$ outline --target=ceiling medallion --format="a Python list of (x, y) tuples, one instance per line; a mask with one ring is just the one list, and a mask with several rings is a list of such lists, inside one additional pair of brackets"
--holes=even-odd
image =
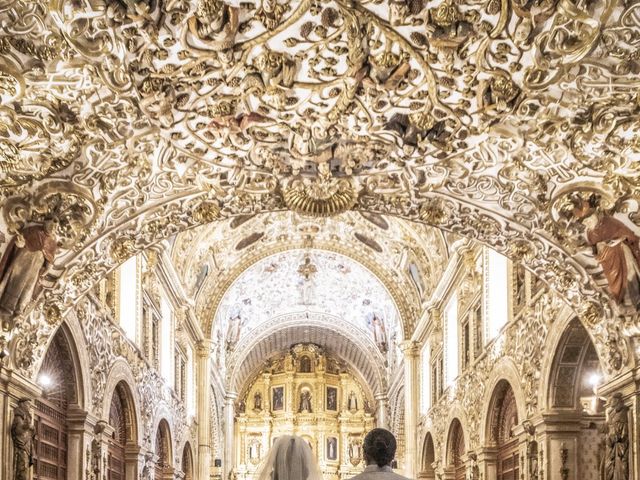
[(292, 180), (284, 190), (283, 194), (284, 200), (288, 208), (300, 214), (318, 217), (330, 217), (347, 211), (353, 208), (357, 199), (356, 191), (351, 181), (345, 178), (336, 179), (327, 174), (315, 180), (300, 178)]

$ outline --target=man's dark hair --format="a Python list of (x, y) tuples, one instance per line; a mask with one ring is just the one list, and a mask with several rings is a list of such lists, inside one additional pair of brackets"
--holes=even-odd
[(380, 428), (375, 428), (368, 433), (364, 440), (363, 447), (365, 460), (368, 465), (374, 463), (381, 467), (386, 466), (390, 464), (395, 456), (397, 444), (394, 435), (388, 430)]

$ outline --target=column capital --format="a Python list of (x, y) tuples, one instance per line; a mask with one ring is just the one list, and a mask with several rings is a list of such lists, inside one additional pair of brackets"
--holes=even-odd
[(428, 305), (426, 309), (427, 312), (431, 319), (434, 321), (438, 320), (441, 316), (442, 312), (442, 306), (438, 303), (431, 303), (433, 304)]
[(374, 394), (374, 399), (377, 401), (388, 401), (388, 395), (384, 392), (379, 392)]
[(205, 340), (200, 340), (197, 344), (196, 352), (199, 357), (210, 357), (213, 351), (213, 341), (209, 339), (203, 339)]
[(234, 402), (238, 397), (238, 393), (236, 392), (226, 392), (226, 393), (224, 397), (225, 403), (229, 404), (229, 403), (233, 404)]
[(403, 353), (405, 357), (410, 357), (417, 356), (420, 351), (420, 342), (412, 340), (406, 340), (398, 344)]

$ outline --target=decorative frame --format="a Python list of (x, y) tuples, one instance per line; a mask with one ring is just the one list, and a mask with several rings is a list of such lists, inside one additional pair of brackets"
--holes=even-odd
[(326, 442), (326, 450), (325, 455), (327, 460), (332, 461), (338, 461), (338, 441), (337, 437), (327, 437)]
[(338, 411), (338, 387), (328, 386), (326, 388), (326, 410), (331, 411)]
[(285, 398), (284, 386), (272, 386), (271, 402), (271, 406), (273, 411), (277, 411), (284, 410)]

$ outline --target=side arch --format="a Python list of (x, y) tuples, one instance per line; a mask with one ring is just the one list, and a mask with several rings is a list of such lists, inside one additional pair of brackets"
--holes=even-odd
[(168, 421), (163, 417), (159, 422), (156, 430), (154, 447), (155, 457), (155, 479), (160, 480), (173, 480), (174, 467), (173, 448), (171, 430)]
[(191, 446), (189, 442), (186, 442), (183, 448), (181, 464), (181, 468), (184, 480), (194, 480), (194, 471), (193, 456)]
[(488, 436), (490, 432), (490, 415), (495, 398), (496, 388), (503, 382), (507, 382), (513, 391), (515, 398), (518, 418), (521, 422), (527, 418), (526, 411), (526, 402), (521, 383), (521, 377), (513, 360), (503, 356), (494, 367), (488, 381), (483, 401), (482, 411), (485, 415), (485, 421), (480, 423), (480, 439), (486, 446)]
[(435, 480), (436, 474), (433, 464), (435, 463), (435, 446), (431, 432), (427, 432), (424, 439), (420, 464), (420, 471), (418, 477), (427, 480)]
[(135, 405), (132, 389), (124, 380), (120, 380), (113, 389), (110, 399), (103, 402), (109, 407), (108, 422), (111, 436), (108, 441), (107, 458), (107, 478), (136, 478), (138, 468), (137, 461), (127, 458), (126, 451), (137, 447), (139, 442), (139, 431), (137, 427), (138, 411)]
[(141, 415), (139, 415), (141, 402), (136, 387), (135, 389), (136, 381), (127, 362), (124, 359), (120, 358), (113, 363), (106, 381), (105, 390), (105, 396), (102, 403), (102, 419), (108, 422), (110, 410), (110, 402), (118, 385), (126, 386), (127, 397), (130, 401), (132, 410), (135, 414), (132, 426), (134, 427), (133, 434), (133, 438), (135, 438), (136, 445), (140, 444), (141, 438), (140, 434), (143, 430), (141, 422)]
[(458, 418), (454, 418), (449, 426), (445, 451), (445, 462), (446, 468), (453, 476), (453, 480), (465, 480), (465, 458), (468, 448), (466, 435), (461, 422)]

